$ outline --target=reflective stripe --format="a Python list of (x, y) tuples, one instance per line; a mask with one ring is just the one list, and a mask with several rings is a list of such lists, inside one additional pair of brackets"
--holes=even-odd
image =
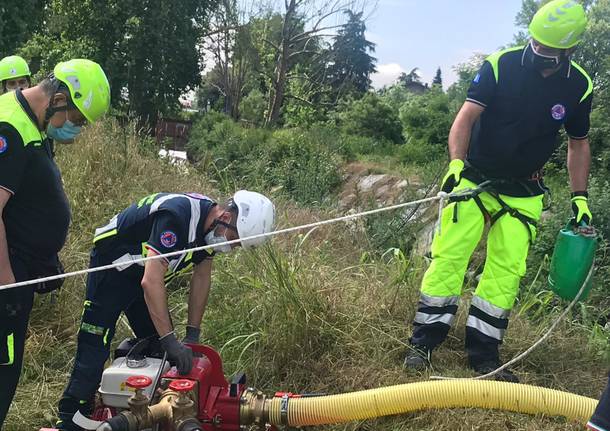
[(158, 199), (152, 203), (150, 208), (149, 211), (149, 215), (150, 215), (158, 211), (161, 204), (169, 200), (176, 198), (187, 198), (186, 196), (178, 194), (169, 194)]
[(191, 206), (191, 210), (189, 226), (189, 235), (188, 239), (189, 243), (195, 242), (197, 231), (197, 226), (199, 222), (200, 218), (200, 206), (199, 201), (191, 198), (188, 198), (190, 202)]
[(94, 235), (94, 243), (102, 239), (113, 235), (117, 233), (118, 219), (118, 214), (112, 218), (108, 224), (102, 227), (96, 229)]
[(586, 89), (584, 94), (580, 100), (580, 102), (582, 102), (592, 93), (593, 89), (593, 85), (592, 81), (590, 77), (584, 69), (579, 65), (573, 61), (571, 61), (571, 65), (572, 65), (580, 72), (584, 75), (587, 80), (588, 84), (587, 89)]
[(590, 421), (586, 425), (588, 429), (596, 431), (607, 431), (606, 429), (599, 426)]
[(510, 311), (496, 306), (478, 296), (474, 295), (472, 299), (471, 304), (487, 314), (493, 317), (500, 319), (507, 319), (510, 315)]
[(98, 236), (95, 236), (93, 242), (95, 243), (98, 241), (103, 239), (114, 235), (117, 234), (118, 230), (117, 229), (113, 229), (113, 230), (106, 232)]
[(476, 104), (482, 107), (486, 108), (487, 106), (486, 104), (475, 99), (469, 98), (468, 98), (465, 100)]
[(157, 195), (161, 194), (159, 193), (155, 193), (141, 199), (138, 203), (136, 208), (140, 208), (146, 204), (152, 204)]
[(455, 318), (455, 315), (446, 313), (444, 314), (430, 314), (421, 312), (417, 312), (413, 321), (420, 324), (427, 325), (437, 323), (443, 323), (450, 326)]
[[(142, 257), (141, 255), (132, 255), (128, 253), (126, 253), (112, 262), (113, 264), (122, 263), (124, 264), (116, 267), (117, 272), (118, 271), (122, 271), (134, 264), (134, 260), (139, 259), (143, 258)], [(138, 265), (143, 266), (144, 266), (144, 262), (137, 262)]]
[(511, 52), (520, 50), (524, 48), (524, 46), (515, 47), (499, 51), (488, 56), (486, 59), (490, 64), (492, 68), (494, 74), (495, 82), (498, 83), (499, 81), (499, 61), (502, 55)]
[(470, 314), (467, 320), (466, 326), (477, 330), (485, 335), (500, 341), (503, 339), (506, 330), (497, 328)]
[(450, 305), (454, 305), (458, 304), (459, 300), (459, 296), (450, 296), (446, 297), (436, 296), (432, 296), (421, 293), (420, 298), (420, 302), (428, 306), (437, 307), (441, 307)]
[(12, 365), (14, 362), (14, 333), (11, 333), (7, 336), (6, 341), (8, 356), (8, 362), (4, 363), (0, 363), (0, 365)]
[(80, 328), (81, 331), (95, 335), (99, 335), (100, 336), (104, 334), (105, 328), (91, 324), (84, 322), (82, 322)]

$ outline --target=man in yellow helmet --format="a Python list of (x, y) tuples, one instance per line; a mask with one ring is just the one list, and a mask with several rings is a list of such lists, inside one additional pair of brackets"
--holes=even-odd
[(0, 60), (0, 81), (2, 89), (0, 94), (19, 89), (23, 90), (29, 88), (31, 84), (31, 74), (27, 62), (22, 57), (14, 55), (15, 56), (7, 56)]
[[(452, 125), (448, 144), (451, 161), (441, 187), (446, 193), (475, 187), (489, 180), (483, 191), (458, 201), (454, 199), (442, 212), (441, 233), (435, 237), (432, 246), (432, 262), (423, 279), (420, 299), (405, 364), (409, 368), (420, 369), (430, 365), (431, 351), (445, 339), (456, 314), (465, 273), (469, 260), (483, 233), (486, 221), (490, 223), (485, 266), (472, 300), (466, 326), (466, 346), (470, 367), (482, 375), (500, 366), (499, 348), (508, 326), (508, 319), (518, 292), (520, 280), (524, 274), (529, 246), (536, 236), (536, 223), (541, 215), (545, 188), (542, 182), (541, 169), (557, 147), (559, 130), (563, 127), (568, 135), (567, 167), (569, 172), (575, 223), (590, 223), (592, 217), (587, 204), (587, 187), (590, 159), (588, 134), (592, 95), (592, 80), (571, 57), (586, 27), (586, 17), (582, 6), (574, 0), (553, 0), (542, 7), (535, 15), (529, 27), (531, 39), (527, 45), (498, 52), (489, 56), (471, 83), (467, 98)], [(511, 371), (505, 370), (495, 378), (513, 382), (519, 380)]]
[(109, 108), (110, 92), (108, 81), (101, 67), (90, 60), (76, 59), (58, 64), (51, 75), (36, 86), (22, 91), (18, 89), (0, 96), (0, 366), (0, 429), (5, 418), (20, 376), (27, 327), (35, 290), (45, 292), (59, 285), (30, 286), (3, 290), (3, 285), (61, 272), (57, 254), (64, 245), (70, 220), (70, 210), (58, 168), (54, 161), (47, 136), (59, 142), (71, 142), (80, 132), (81, 126), (98, 120)]

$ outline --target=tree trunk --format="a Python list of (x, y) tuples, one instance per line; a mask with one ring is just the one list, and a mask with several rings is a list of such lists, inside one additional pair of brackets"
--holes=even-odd
[(275, 76), (270, 91), (269, 103), (265, 123), (267, 127), (275, 125), (279, 119), (281, 109), (285, 96), (286, 80), (288, 64), (289, 48), (291, 41), (291, 26), (294, 15), (296, 11), (296, 0), (290, 0), (287, 6), (282, 28), (282, 38), (280, 48), (276, 62)]

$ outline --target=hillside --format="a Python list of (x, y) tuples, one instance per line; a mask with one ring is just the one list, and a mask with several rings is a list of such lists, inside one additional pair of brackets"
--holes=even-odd
[[(426, 263), (423, 256), (394, 249), (381, 252), (375, 237), (377, 231), (362, 220), (345, 225), (334, 225), (298, 235), (277, 237), (270, 246), (252, 253), (240, 252), (215, 259), (211, 300), (202, 325), (204, 340), (221, 352), (227, 376), (243, 369), (249, 378), (249, 384), (268, 393), (279, 391), (336, 393), (425, 380), (429, 375), (406, 372), (401, 365), (418, 295), (419, 282)], [(223, 200), (213, 177), (190, 166), (178, 168), (157, 158), (152, 143), (135, 135), (132, 129), (122, 129), (112, 122), (89, 128), (77, 144), (58, 147), (58, 158), (74, 215), (68, 243), (61, 255), (68, 271), (86, 267), (93, 229), (133, 201), (156, 191), (197, 191)], [(56, 405), (71, 370), (84, 291), (83, 277), (70, 278), (56, 297), (38, 296), (32, 318), (20, 386), (4, 429), (8, 431), (29, 430), (53, 423)], [(606, 366), (603, 355), (607, 348), (605, 336), (586, 321), (588, 307), (583, 306), (566, 322), (562, 323), (552, 339), (515, 368), (523, 382), (597, 397), (603, 386)], [(449, 411), (428, 411), (411, 415), (319, 428), (330, 430), (582, 430), (582, 424), (565, 423), (562, 419), (475, 410), (458, 409)], [(533, 279), (540, 265), (531, 265), (509, 328), (503, 353), (506, 360), (532, 345), (564, 305), (545, 295), (543, 277)], [(292, 201), (279, 189), (273, 194), (279, 213), (279, 227), (293, 226), (343, 214), (346, 209), (337, 209), (338, 194), (329, 196), (328, 204), (305, 205)], [(456, 328), (435, 356), (435, 374), (469, 377), (463, 348), (466, 302), (473, 288), (467, 285)], [(185, 323), (187, 290), (184, 280), (169, 286), (171, 309), (176, 325)], [(126, 325), (120, 322), (113, 345), (129, 334)], [(552, 223), (544, 237), (555, 236)]]

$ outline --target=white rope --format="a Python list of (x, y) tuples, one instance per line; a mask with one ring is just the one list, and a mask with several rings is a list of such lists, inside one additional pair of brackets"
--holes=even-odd
[[(413, 206), (436, 201), (440, 201), (439, 210), (439, 214), (442, 209), (444, 202), (453, 195), (440, 192), (437, 196), (370, 210), (340, 217), (274, 231), (270, 232), (237, 239), (216, 244), (196, 247), (163, 254), (153, 255), (136, 259), (130, 260), (129, 264), (135, 264), (155, 259), (160, 259), (184, 254), (185, 253), (207, 250), (226, 245), (238, 244), (242, 241), (264, 238), (293, 232), (353, 219), (406, 207)], [(0, 286), (0, 291), (34, 284), (102, 271), (115, 268), (120, 266), (124, 266), (126, 262), (115, 263), (57, 275), (24, 281), (14, 283)]]
[(576, 296), (564, 311), (560, 315), (549, 328), (546, 333), (529, 348), (506, 363), (495, 370), (483, 375), (467, 378), (436, 376), (430, 376), (430, 380), (475, 380), (486, 379), (494, 376), (514, 364), (518, 362), (527, 356), (548, 338), (557, 326), (565, 317), (579, 300), (585, 289), (594, 271), (594, 265), (592, 264), (587, 276)]

